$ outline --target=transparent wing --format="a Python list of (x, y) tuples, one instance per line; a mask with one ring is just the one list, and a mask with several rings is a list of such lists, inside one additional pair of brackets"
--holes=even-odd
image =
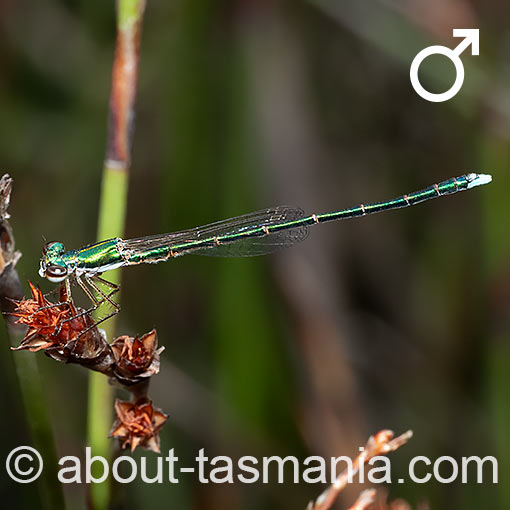
[(223, 257), (241, 257), (265, 255), (291, 246), (305, 239), (308, 235), (308, 226), (301, 226), (278, 232), (271, 233), (267, 235), (239, 240), (217, 246), (197, 250), (196, 253), (200, 255)]
[[(270, 208), (184, 231), (132, 239), (125, 241), (125, 248), (137, 253), (142, 253), (166, 246), (179, 246), (179, 254), (192, 253), (210, 256), (231, 257), (254, 256), (270, 253), (285, 248), (305, 239), (308, 234), (308, 226), (300, 226), (268, 234), (260, 234), (240, 239), (229, 241), (228, 236), (245, 232), (258, 227), (275, 225), (295, 221), (303, 217), (305, 213), (299, 208), (280, 206), (281, 207)], [(212, 239), (216, 237), (226, 237), (220, 245), (215, 245), (213, 241), (207, 246), (200, 247), (192, 246), (196, 241)], [(186, 248), (186, 243), (190, 243), (190, 249)]]

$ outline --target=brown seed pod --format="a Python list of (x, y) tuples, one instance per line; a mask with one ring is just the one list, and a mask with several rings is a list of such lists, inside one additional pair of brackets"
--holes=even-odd
[(140, 338), (136, 337), (122, 336), (114, 340), (111, 345), (115, 361), (114, 374), (121, 383), (128, 385), (140, 382), (142, 380), (158, 373), (160, 366), (159, 356), (165, 347), (158, 348), (158, 342), (156, 330), (154, 329)]
[(168, 416), (163, 413), (160, 409), (154, 408), (151, 400), (146, 398), (133, 402), (121, 401), (117, 399), (115, 402), (115, 409), (117, 418), (109, 437), (118, 437), (121, 441), (121, 447), (126, 448), (128, 444), (132, 452), (138, 446), (160, 453), (159, 438), (159, 431), (167, 420)]

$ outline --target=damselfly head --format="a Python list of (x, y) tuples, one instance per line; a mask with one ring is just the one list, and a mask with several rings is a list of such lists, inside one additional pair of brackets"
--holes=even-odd
[(62, 257), (65, 251), (65, 248), (63, 244), (59, 242), (49, 242), (43, 248), (43, 254), (40, 262), (39, 275), (46, 278), (53, 283), (57, 283), (63, 281), (68, 275), (69, 270), (65, 262)]

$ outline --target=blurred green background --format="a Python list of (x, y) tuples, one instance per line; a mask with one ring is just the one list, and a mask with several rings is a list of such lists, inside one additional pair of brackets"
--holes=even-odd
[[(299, 205), (311, 214), (389, 198), (471, 170), (494, 174), (493, 185), (405, 210), (314, 228), (306, 242), (283, 253), (258, 259), (220, 259), (190, 256), (157, 266), (129, 268), (124, 272), (118, 334), (141, 334), (156, 326), (164, 350), (161, 373), (152, 379), (151, 397), (170, 417), (162, 433), (162, 452), (172, 448), (187, 466), (203, 446), (210, 455), (354, 456), (369, 435), (383, 428), (416, 432), (411, 443), (392, 456), (394, 478), (405, 477), (412, 455), (497, 456), (500, 483), (392, 484), (390, 497), (403, 497), (414, 505), (424, 499), (434, 508), (510, 508), (510, 460), (509, 227), (510, 5), (500, 1), (433, 0), (303, 1), (149, 0), (144, 21), (138, 101), (128, 208), (127, 235), (131, 237), (187, 228), (277, 204)], [(24, 254), (18, 266), (21, 278), (41, 283), (37, 270), (43, 237), (77, 248), (95, 239), (115, 31), (113, 2), (4, 0), (0, 5), (0, 167), (14, 178), (11, 215), (18, 248)], [(6, 339), (2, 343), (0, 381), (3, 399), (2, 460), (14, 446), (31, 443), (11, 357), (37, 356), (60, 456), (85, 454), (87, 372), (81, 367), (59, 365), (40, 354), (9, 352)], [(116, 489), (117, 509), (300, 509), (319, 494), (324, 486), (300, 484), (200, 485), (192, 474), (177, 485), (135, 483)], [(432, 44), (455, 45), (452, 28), (480, 28), (480, 56), (463, 55), (467, 79), (455, 99), (438, 105), (424, 101), (410, 88), (409, 63), (420, 50)], [(1, 469), (1, 499), (8, 507), (40, 509), (37, 485), (16, 485)], [(421, 68), (420, 79), (429, 90), (442, 92), (454, 81), (454, 67), (442, 57), (431, 57)], [(85, 509), (86, 485), (65, 487), (69, 508)], [(356, 498), (360, 487), (350, 487), (337, 508), (345, 508)]]

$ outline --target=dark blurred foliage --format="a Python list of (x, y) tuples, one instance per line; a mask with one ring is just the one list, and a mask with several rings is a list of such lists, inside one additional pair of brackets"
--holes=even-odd
[[(503, 2), (455, 0), (289, 1), (149, 0), (144, 23), (139, 96), (128, 209), (127, 235), (136, 236), (182, 229), (281, 203), (321, 212), (398, 195), (470, 170), (493, 173), (494, 184), (406, 210), (314, 228), (308, 241), (286, 252), (259, 259), (221, 259), (189, 256), (164, 264), (126, 269), (118, 334), (140, 335), (155, 326), (164, 350), (161, 373), (152, 380), (151, 397), (170, 417), (162, 433), (162, 452), (174, 447), (184, 466), (205, 446), (210, 455), (355, 455), (368, 436), (381, 428), (414, 429), (415, 439), (393, 456), (394, 477), (404, 476), (412, 455), (443, 456), (495, 455), (499, 460), (500, 484), (393, 484), (391, 496), (430, 502), (432, 508), (508, 508), (510, 465), (509, 222), (509, 5)], [(14, 178), (11, 214), (21, 260), (18, 267), (22, 278), (38, 281), (37, 269), (43, 237), (77, 248), (95, 239), (114, 38), (114, 2), (4, 0), (0, 5), (0, 167)], [(323, 487), (302, 484), (200, 485), (191, 474), (178, 485), (136, 483), (115, 489), (124, 508), (235, 509), (303, 508)], [(430, 44), (456, 45), (451, 28), (479, 27), (481, 56), (463, 55), (467, 75), (462, 91), (450, 102), (434, 104), (422, 100), (411, 88), (408, 75), (411, 59)], [(39, 354), (20, 352), (14, 356), (37, 356), (54, 425), (59, 455), (82, 455), (85, 442), (87, 372), (77, 366), (62, 366)], [(4, 400), (2, 459), (13, 446), (30, 443), (11, 355), (3, 342), (1, 378)], [(37, 486), (15, 485), (2, 474), (2, 500), (10, 507), (39, 508)], [(454, 78), (452, 65), (438, 57), (424, 63), (420, 76), (431, 90), (445, 91)], [(66, 487), (70, 508), (84, 508), (85, 486)], [(353, 501), (360, 489), (352, 487), (343, 502)]]

